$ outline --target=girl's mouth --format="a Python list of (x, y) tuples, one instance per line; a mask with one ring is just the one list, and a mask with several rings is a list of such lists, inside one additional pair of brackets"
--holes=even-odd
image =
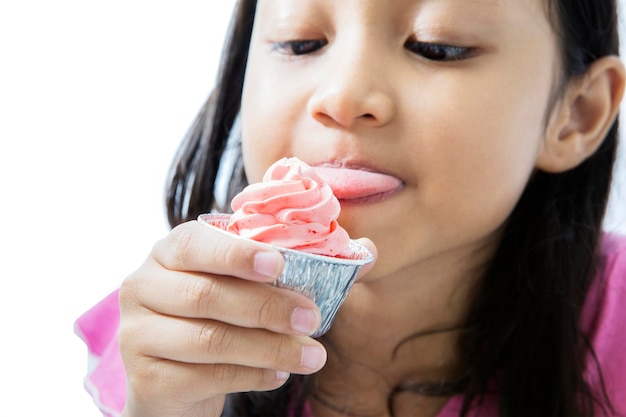
[(339, 199), (342, 204), (363, 204), (376, 202), (384, 200), (402, 188), (403, 182), (396, 177), (390, 175), (359, 169), (340, 167), (316, 166), (315, 170), (322, 179), (329, 184), (335, 195)]

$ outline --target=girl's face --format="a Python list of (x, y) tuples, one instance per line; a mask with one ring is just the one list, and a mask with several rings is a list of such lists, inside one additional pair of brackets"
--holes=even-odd
[(437, 260), (459, 260), (495, 243), (502, 225), (515, 205), (534, 168), (549, 118), (549, 106), (558, 72), (556, 40), (541, 0), (258, 0), (244, 88), (242, 110), (244, 161), (249, 181), (260, 181), (265, 170), (280, 157), (295, 156), (310, 164), (379, 172), (398, 180), (402, 186), (389, 191), (375, 181), (369, 195), (361, 182), (351, 184), (353, 171), (346, 170), (345, 180), (360, 200), (343, 200), (340, 221), (353, 238), (370, 237), (378, 247), (379, 259), (371, 279)]

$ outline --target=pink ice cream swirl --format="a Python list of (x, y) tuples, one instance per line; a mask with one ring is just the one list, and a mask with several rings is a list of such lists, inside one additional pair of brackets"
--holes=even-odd
[(336, 222), (340, 212), (340, 204), (329, 186), (318, 176), (313, 168), (296, 158), (283, 158), (272, 165), (265, 174), (262, 182), (249, 185), (232, 200), (231, 206), (234, 212), (227, 230), (248, 238), (281, 247), (317, 254), (338, 257), (349, 257), (352, 253), (349, 245), (350, 239), (348, 233)]

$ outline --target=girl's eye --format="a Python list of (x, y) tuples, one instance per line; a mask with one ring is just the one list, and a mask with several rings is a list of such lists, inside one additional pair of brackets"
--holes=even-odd
[(300, 55), (309, 54), (314, 52), (322, 48), (327, 44), (327, 40), (296, 40), (294, 41), (278, 42), (274, 44), (274, 49), (280, 52), (290, 55)]
[(415, 40), (410, 40), (405, 43), (405, 47), (410, 51), (427, 59), (433, 61), (448, 61), (461, 60), (469, 57), (473, 51), (471, 48), (441, 44), (420, 42)]

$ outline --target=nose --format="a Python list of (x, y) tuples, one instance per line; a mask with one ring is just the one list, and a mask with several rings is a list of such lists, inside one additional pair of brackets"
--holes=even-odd
[(353, 53), (348, 55), (336, 53), (328, 57), (328, 70), (322, 71), (317, 85), (308, 102), (308, 111), (311, 116), (320, 123), (328, 127), (350, 128), (357, 125), (364, 125), (372, 127), (384, 126), (393, 118), (394, 104), (391, 93), (389, 67), (385, 67), (382, 62), (370, 53), (364, 52), (360, 53), (353, 49)]

